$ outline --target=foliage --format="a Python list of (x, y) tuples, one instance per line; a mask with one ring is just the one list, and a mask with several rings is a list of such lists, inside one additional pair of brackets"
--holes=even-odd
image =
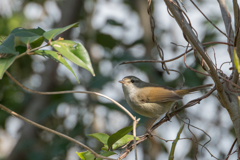
[[(128, 135), (126, 134), (133, 130), (133, 126), (130, 126), (123, 128), (110, 136), (104, 133), (95, 133), (87, 135), (96, 139), (104, 145), (102, 148), (101, 155), (103, 155), (107, 157), (112, 155), (117, 154), (114, 152), (109, 150), (115, 150), (122, 146), (123, 146), (134, 140), (134, 136), (132, 135)], [(92, 160), (94, 159), (94, 155), (88, 151), (84, 151), (86, 152), (77, 152), (77, 153), (82, 160)], [(136, 137), (136, 140), (140, 139), (138, 138), (140, 137)]]
[[(4, 55), (0, 60), (0, 79), (2, 79), (3, 75), (8, 68), (13, 63), (15, 59), (19, 52), (16, 52), (16, 48), (20, 46), (15, 46), (15, 37), (22, 41), (28, 47), (26, 53), (31, 54), (34, 50), (34, 53), (42, 56), (46, 56), (62, 64), (70, 70), (73, 74), (77, 80), (79, 82), (72, 68), (68, 64), (62, 56), (73, 62), (79, 66), (84, 68), (91, 72), (93, 76), (94, 73), (88, 53), (82, 44), (74, 42), (70, 40), (61, 40), (61, 38), (58, 40), (51, 40), (63, 32), (73, 27), (77, 27), (79, 23), (74, 23), (74, 24), (67, 26), (63, 28), (54, 29), (46, 32), (41, 28), (33, 29), (15, 28), (11, 33), (0, 45), (0, 54)], [(44, 41), (44, 38), (50, 42), (46, 46), (50, 45), (58, 51), (58, 52), (53, 51), (49, 50), (37, 50), (41, 46)]]

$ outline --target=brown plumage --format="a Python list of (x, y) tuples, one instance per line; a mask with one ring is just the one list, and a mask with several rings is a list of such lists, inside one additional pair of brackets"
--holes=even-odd
[(128, 76), (128, 77), (123, 78), (123, 80), (118, 82), (122, 83), (122, 85), (125, 97), (127, 102), (132, 109), (138, 113), (144, 116), (149, 117), (157, 117), (169, 111), (174, 102), (181, 99), (184, 95), (212, 86), (212, 84), (204, 85), (186, 89), (176, 90), (172, 88), (164, 86), (161, 86), (157, 84), (149, 83), (142, 81), (136, 77), (132, 76)]

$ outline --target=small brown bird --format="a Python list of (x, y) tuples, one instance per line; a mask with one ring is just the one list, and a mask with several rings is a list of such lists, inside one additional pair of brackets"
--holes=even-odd
[(119, 81), (122, 85), (125, 97), (127, 102), (132, 109), (140, 115), (152, 118), (156, 118), (168, 112), (176, 101), (182, 99), (183, 96), (202, 89), (212, 86), (212, 84), (209, 84), (191, 88), (185, 89), (176, 90), (169, 87), (163, 86), (161, 86), (157, 84), (149, 83), (142, 81), (138, 78), (133, 76), (128, 76)]

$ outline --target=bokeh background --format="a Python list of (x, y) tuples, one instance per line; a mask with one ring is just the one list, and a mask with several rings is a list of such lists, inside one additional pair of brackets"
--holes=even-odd
[[(17, 60), (8, 70), (14, 77), (24, 85), (34, 90), (45, 91), (84, 90), (100, 92), (118, 101), (137, 117), (141, 118), (140, 125), (137, 130), (137, 135), (144, 134), (151, 119), (143, 117), (133, 112), (125, 101), (121, 86), (117, 81), (128, 75), (134, 75), (145, 81), (166, 85), (176, 88), (182, 85), (182, 77), (173, 72), (169, 75), (162, 70), (161, 64), (146, 63), (119, 65), (123, 61), (154, 59), (160, 60), (156, 47), (152, 41), (151, 32), (147, 10), (147, 0), (28, 0), (0, 0), (0, 35), (8, 35), (15, 27), (32, 28), (40, 27), (46, 30), (65, 26), (76, 22), (80, 23), (79, 27), (69, 30), (60, 36), (66, 39), (71, 39), (84, 45), (89, 53), (96, 76), (94, 77), (87, 71), (69, 62), (80, 80), (79, 85), (73, 75), (63, 66), (50, 59), (37, 56), (25, 56)], [(78, 140), (99, 152), (102, 146), (98, 141), (86, 135), (98, 132), (111, 134), (126, 126), (131, 125), (132, 121), (122, 110), (108, 100), (99, 97), (82, 94), (73, 94), (46, 96), (33, 94), (23, 90), (5, 75), (0, 82), (0, 103), (29, 119), (70, 136)], [(66, 140), (30, 125), (0, 110), (0, 160), (9, 160), (41, 160), (45, 159), (58, 160), (75, 160), (79, 159), (75, 151), (80, 152), (84, 149)], [(232, 124), (227, 112), (219, 103), (213, 93), (213, 95), (199, 104), (187, 109), (179, 114), (187, 123), (190, 119), (191, 124), (204, 130), (212, 139), (206, 146), (211, 154), (195, 142), (188, 140), (180, 140), (177, 145), (175, 159), (182, 160), (200, 159), (204, 160), (213, 159), (212, 154), (219, 159), (225, 158), (235, 138)], [(172, 17), (168, 14), (166, 5), (163, 1), (153, 0), (153, 14), (156, 24), (155, 32), (158, 42), (165, 54), (165, 59), (170, 59), (184, 52), (185, 48), (171, 44), (171, 42), (181, 45), (187, 44), (182, 35), (181, 31)], [(221, 34), (208, 22), (204, 18), (188, 0), (183, 1), (193, 26), (198, 33), (200, 42), (217, 41), (226, 42), (226, 37)], [(154, 136), (138, 146), (139, 160), (168, 159), (168, 155), (172, 142), (166, 142)], [(185, 87), (191, 87), (203, 84), (213, 83), (211, 79), (191, 71), (184, 66), (182, 57), (176, 61), (167, 63), (168, 68), (179, 70), (186, 78)], [(217, 1), (197, 0), (196, 3), (200, 8), (219, 28), (225, 32), (220, 10)], [(175, 117), (171, 121), (164, 124), (155, 131), (157, 135), (167, 140), (174, 140), (181, 124), (180, 120)], [(214, 45), (214, 51), (211, 46), (207, 46), (208, 55), (213, 59), (216, 52), (216, 64), (218, 69), (222, 63), (230, 60), (227, 51), (227, 46), (221, 45)], [(194, 138), (193, 132), (198, 142), (203, 145), (210, 140), (208, 136), (200, 130), (190, 127), (191, 133), (186, 125), (181, 138)], [(187, 64), (196, 69), (201, 69), (192, 52), (187, 57)], [(204, 94), (199, 92), (185, 97), (179, 106)], [(226, 64), (221, 68), (225, 74), (229, 75), (231, 65)], [(231, 2), (227, 0), (229, 12), (233, 15)], [(229, 160), (237, 159), (236, 153), (230, 156)], [(125, 159), (130, 160), (134, 158), (134, 154), (132, 153)]]

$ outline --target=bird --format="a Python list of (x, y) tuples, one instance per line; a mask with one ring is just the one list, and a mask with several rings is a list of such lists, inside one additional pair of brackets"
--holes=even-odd
[(143, 116), (151, 118), (157, 118), (164, 114), (169, 112), (172, 106), (176, 101), (181, 100), (184, 96), (193, 92), (207, 88), (213, 85), (211, 84), (203, 85), (191, 88), (176, 90), (170, 87), (166, 86), (162, 86), (157, 84), (145, 82), (134, 76), (127, 76), (118, 82), (122, 83), (123, 93), (124, 91), (125, 98), (128, 104), (134, 111)]

